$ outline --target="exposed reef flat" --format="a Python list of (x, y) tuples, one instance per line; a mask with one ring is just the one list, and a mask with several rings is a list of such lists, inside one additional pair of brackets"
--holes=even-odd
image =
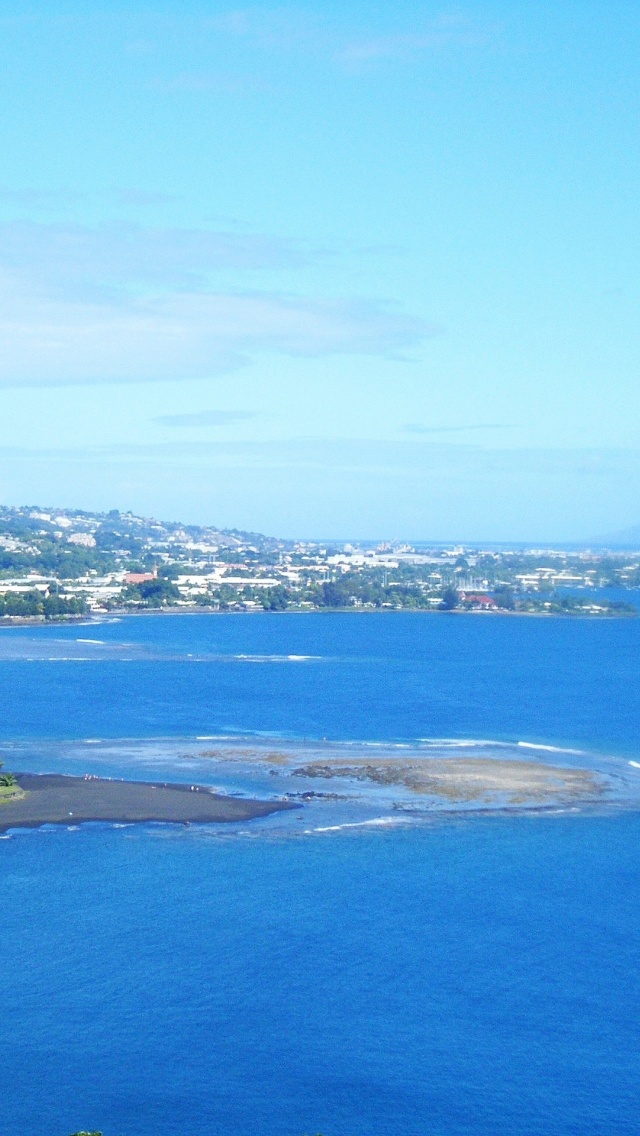
[(604, 787), (598, 777), (587, 770), (554, 766), (537, 762), (521, 762), (483, 758), (456, 758), (382, 759), (374, 760), (361, 758), (344, 762), (334, 760), (309, 762), (292, 770), (294, 776), (327, 780), (337, 778), (388, 786), (401, 786), (419, 795), (445, 799), (450, 802), (460, 803), (490, 800), (498, 795), (511, 805), (539, 804), (543, 802), (592, 799), (601, 795)]
[(590, 761), (589, 755), (576, 751), (558, 751), (562, 764), (522, 756), (520, 744), (445, 740), (414, 745), (393, 746), (352, 743), (279, 743), (277, 748), (263, 743), (248, 745), (246, 740), (199, 751), (199, 757), (215, 761), (218, 777), (234, 766), (244, 766), (244, 775), (262, 768), (278, 793), (307, 802), (321, 797), (356, 801), (373, 806), (427, 810), (459, 808), (464, 810), (502, 808), (529, 809), (605, 802), (625, 795), (624, 770), (618, 769), (613, 777), (606, 761), (585, 768), (581, 760)]
[(294, 807), (290, 802), (275, 800), (257, 800), (215, 794), (206, 786), (177, 783), (153, 783), (51, 774), (21, 774), (15, 776), (25, 796), (0, 803), (0, 831), (21, 827), (38, 827), (45, 824), (74, 824), (89, 821), (195, 823), (243, 822)]
[[(9, 743), (3, 756), (10, 767), (31, 771), (17, 776), (24, 799), (0, 801), (0, 829), (56, 824), (70, 826), (90, 820), (126, 823), (150, 821), (205, 824), (222, 831), (236, 820), (241, 827), (252, 818), (263, 817), (257, 831), (289, 835), (316, 831), (325, 832), (367, 824), (419, 824), (440, 814), (515, 813), (631, 807), (640, 809), (640, 777), (636, 763), (620, 758), (534, 743), (465, 739), (425, 739), (412, 743), (349, 742), (290, 738), (210, 737), (174, 739), (125, 739), (46, 743)], [(75, 766), (80, 776), (60, 775)], [(113, 779), (104, 777), (110, 765)]]

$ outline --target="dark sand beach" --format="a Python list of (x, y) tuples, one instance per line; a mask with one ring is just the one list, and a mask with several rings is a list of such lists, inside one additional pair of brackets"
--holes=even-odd
[(36, 827), (46, 824), (75, 824), (88, 821), (197, 823), (243, 822), (296, 806), (289, 802), (228, 797), (212, 793), (206, 786), (169, 783), (152, 783), (47, 774), (42, 775), (21, 773), (15, 775), (24, 796), (0, 803), (0, 831), (20, 827)]

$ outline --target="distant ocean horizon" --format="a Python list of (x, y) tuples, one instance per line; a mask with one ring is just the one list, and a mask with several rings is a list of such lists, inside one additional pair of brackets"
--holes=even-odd
[[(94, 1127), (108, 1136), (183, 1136), (195, 1130), (242, 1136), (352, 1135), (635, 1136), (640, 1108), (638, 994), (640, 811), (566, 810), (534, 815), (440, 816), (428, 824), (310, 825), (303, 804), (284, 825), (267, 818), (241, 826), (75, 825), (11, 833), (0, 841), (4, 888), (0, 956), (6, 976), (0, 1034), (4, 1078), (0, 1136), (31, 1130), (59, 1136)], [(580, 750), (633, 774), (640, 750), (639, 620), (440, 618), (387, 612), (121, 618), (73, 625), (0, 628), (0, 757), (9, 767), (138, 777), (196, 775), (195, 746), (221, 737), (298, 745), (503, 747), (527, 757), (580, 763)]]

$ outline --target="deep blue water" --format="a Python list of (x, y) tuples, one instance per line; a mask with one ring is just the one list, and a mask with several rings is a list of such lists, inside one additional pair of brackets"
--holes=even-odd
[[(0, 628), (0, 738), (138, 737), (261, 731), (335, 739), (401, 740), (422, 737), (485, 737), (579, 746), (635, 754), (640, 748), (640, 619), (517, 618), (391, 612), (249, 616), (136, 617), (90, 627)], [(94, 662), (63, 661), (73, 652)], [(85, 637), (104, 641), (102, 645), (76, 642)], [(312, 657), (286, 661), (289, 655)]]
[[(0, 1016), (0, 1133), (57, 1136), (96, 1126), (108, 1136), (295, 1136), (323, 1131), (324, 1136), (534, 1136), (636, 1136), (640, 1111), (640, 969), (640, 813), (442, 819), (415, 829), (274, 837), (257, 822), (249, 835), (158, 826), (25, 832), (0, 842), (2, 1005)], [(640, 620), (599, 621), (358, 613), (263, 617), (134, 618), (109, 625), (0, 630), (0, 726), (3, 739), (174, 737), (227, 731), (370, 740), (463, 737), (530, 740), (638, 756)]]

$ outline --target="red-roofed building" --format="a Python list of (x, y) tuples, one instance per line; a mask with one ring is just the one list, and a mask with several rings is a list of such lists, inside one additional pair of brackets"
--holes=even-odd
[(462, 603), (467, 605), (485, 610), (494, 609), (498, 607), (497, 601), (491, 596), (484, 593), (463, 592), (459, 595)]
[(157, 578), (157, 568), (154, 568), (153, 572), (149, 573), (127, 573), (125, 576), (125, 584), (139, 584), (144, 582), (151, 581)]

